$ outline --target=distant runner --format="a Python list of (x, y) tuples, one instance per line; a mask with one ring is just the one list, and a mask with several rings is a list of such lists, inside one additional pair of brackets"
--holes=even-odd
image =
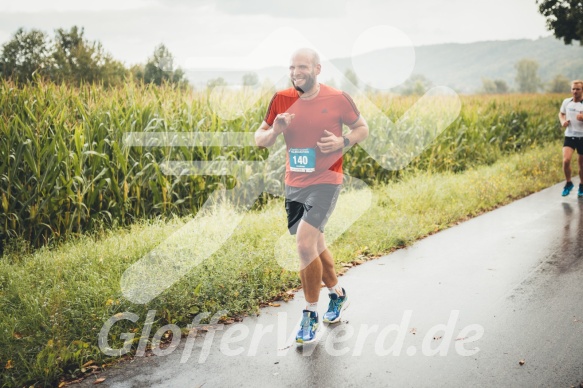
[[(335, 206), (343, 182), (342, 161), (342, 149), (363, 141), (368, 135), (368, 127), (350, 96), (343, 92), (317, 82), (321, 69), (319, 55), (312, 49), (303, 48), (295, 52), (291, 59), (289, 70), (293, 87), (276, 93), (273, 97), (264, 120), (255, 134), (256, 145), (267, 148), (274, 144), (278, 135), (283, 133), (286, 144), (285, 203), (289, 232), (296, 235), (297, 248), (300, 258), (300, 277), (307, 304), (303, 312), (301, 325), (295, 340), (300, 344), (314, 342), (319, 325), (317, 306), (322, 282), (328, 287), (330, 302), (322, 320), (327, 323), (340, 322), (342, 312), (348, 305), (348, 295), (339, 283), (335, 271), (333, 258), (325, 243), (324, 228)], [(342, 135), (342, 124), (349, 126), (350, 131)]]
[(579, 80), (574, 80), (571, 85), (572, 98), (568, 98), (563, 101), (559, 114), (559, 119), (563, 128), (566, 128), (563, 149), (563, 168), (566, 179), (566, 183), (561, 196), (569, 195), (574, 186), (571, 180), (571, 161), (574, 150), (577, 150), (580, 182), (578, 192), (578, 198), (583, 197), (583, 160), (582, 156), (583, 150), (583, 81)]

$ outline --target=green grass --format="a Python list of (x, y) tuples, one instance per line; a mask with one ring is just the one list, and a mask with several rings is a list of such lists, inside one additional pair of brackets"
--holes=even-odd
[[(135, 351), (147, 310), (157, 310), (153, 331), (169, 322), (185, 328), (197, 313), (227, 310), (231, 316), (257, 313), (260, 303), (272, 300), (291, 288), (299, 286), (298, 274), (291, 265), (279, 266), (273, 248), (285, 233), (285, 214), (281, 200), (274, 200), (260, 210), (247, 213), (238, 229), (215, 255), (196, 267), (179, 282), (146, 305), (134, 305), (122, 297), (120, 279), (122, 272), (192, 218), (178, 218), (168, 221), (156, 220), (142, 221), (127, 228), (108, 230), (70, 239), (57, 247), (44, 247), (30, 254), (16, 245), (0, 259), (0, 364), (3, 386), (48, 386), (56, 384), (61, 378), (79, 376), (84, 362), (93, 361), (98, 365), (109, 360), (97, 348), (97, 335), (104, 322), (115, 314), (128, 310), (140, 316), (139, 322), (119, 321), (111, 331), (110, 342), (113, 347), (121, 347), (120, 334), (128, 331), (138, 333), (134, 341)], [(470, 169), (460, 173), (409, 172), (398, 181), (372, 188), (372, 206), (343, 234), (330, 245), (337, 262), (339, 272), (343, 272), (342, 264), (359, 259), (369, 259), (407, 245), (427, 235), (556, 183), (562, 180), (560, 144), (553, 144), (505, 157), (492, 165)], [(366, 203), (366, 191), (349, 190), (344, 193), (330, 222), (330, 235), (335, 235), (343, 220), (352, 216), (349, 203)], [(207, 222), (213, 222), (213, 214), (206, 214)], [(222, 211), (235, 211), (224, 207)]]

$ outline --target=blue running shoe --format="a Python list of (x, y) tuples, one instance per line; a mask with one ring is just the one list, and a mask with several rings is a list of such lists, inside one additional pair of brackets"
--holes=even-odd
[(567, 182), (563, 190), (562, 195), (563, 196), (568, 196), (573, 188), (574, 186), (572, 182)]
[(303, 310), (303, 316), (300, 328), (296, 336), (296, 342), (301, 344), (310, 343), (316, 339), (316, 335), (318, 331), (318, 327), (319, 325), (318, 320), (318, 316), (317, 312), (312, 312), (308, 310)]
[(327, 312), (325, 314), (323, 320), (326, 323), (336, 323), (340, 321), (342, 312), (348, 307), (349, 301), (346, 293), (344, 289), (342, 289), (344, 295), (341, 297), (334, 293), (329, 293), (330, 300)]
[(578, 193), (578, 198), (583, 198), (583, 184), (579, 184)]

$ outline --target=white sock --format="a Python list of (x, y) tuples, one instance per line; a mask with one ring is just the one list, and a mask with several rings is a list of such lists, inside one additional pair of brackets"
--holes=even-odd
[(306, 308), (306, 310), (308, 310), (312, 312), (316, 312), (317, 310), (318, 301), (314, 303), (307, 303)]
[(335, 293), (339, 296), (343, 296), (342, 288), (338, 282), (336, 285), (330, 288), (328, 288), (329, 293)]

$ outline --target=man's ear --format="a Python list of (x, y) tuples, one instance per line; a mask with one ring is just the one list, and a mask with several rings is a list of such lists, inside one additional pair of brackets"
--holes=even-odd
[(321, 64), (317, 64), (315, 68), (315, 71), (316, 75), (319, 75), (321, 71)]

